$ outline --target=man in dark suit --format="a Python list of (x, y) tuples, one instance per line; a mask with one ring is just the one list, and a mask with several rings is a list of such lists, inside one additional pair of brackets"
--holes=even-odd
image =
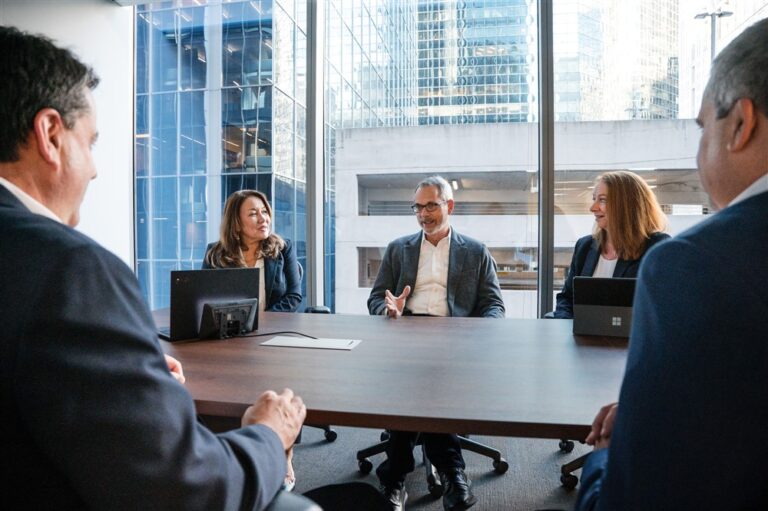
[[(454, 208), (452, 189), (445, 179), (435, 176), (424, 180), (417, 186), (412, 208), (423, 231), (393, 241), (388, 246), (368, 301), (369, 312), (373, 315), (387, 315), (392, 318), (408, 315), (418, 315), (503, 318), (505, 311), (497, 277), (495, 263), (486, 247), (481, 243), (458, 233), (450, 227), (449, 217)], [(443, 502), (445, 510), (464, 510), (475, 504), (476, 500), (470, 489), (470, 483), (464, 472), (465, 465), (457, 435), (423, 433), (422, 438), (428, 457), (438, 470), (444, 489)], [(407, 496), (403, 486), (406, 474), (414, 469), (413, 449), (417, 433), (392, 431), (387, 448), (387, 459), (376, 469), (385, 494), (395, 510), (403, 510)]]
[(2, 411), (3, 503), (25, 509), (264, 509), (276, 495), (286, 474), (286, 450), (292, 446), (307, 412), (302, 400), (288, 389), (280, 394), (266, 392), (244, 413), (241, 429), (216, 435), (197, 422), (192, 398), (171, 373), (182, 379), (180, 368), (172, 358), (166, 361), (155, 334), (154, 324), (131, 270), (112, 254), (73, 228), (79, 221), (79, 208), (89, 181), (97, 176), (90, 151), (97, 138), (95, 110), (91, 91), (99, 81), (93, 71), (47, 39), (0, 26), (0, 217), (0, 290), (4, 296), (0, 314), (0, 390)]
[(627, 368), (618, 404), (608, 405), (599, 412), (587, 441), (596, 447), (584, 466), (577, 506), (579, 510), (685, 510), (764, 509), (768, 503), (768, 444), (765, 440), (768, 411), (768, 306), (765, 290), (768, 280), (768, 44), (768, 19), (753, 24), (724, 49), (714, 62), (697, 121), (703, 129), (697, 159), (701, 180), (713, 203), (722, 210), (686, 232), (651, 249), (642, 264), (637, 288)]

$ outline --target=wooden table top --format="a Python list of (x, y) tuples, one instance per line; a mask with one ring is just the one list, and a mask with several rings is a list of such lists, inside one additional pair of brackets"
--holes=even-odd
[[(392, 320), (382, 316), (267, 313), (260, 314), (258, 334), (291, 330), (319, 337), (362, 339), (362, 343), (351, 351), (273, 347), (259, 345), (273, 336), (161, 344), (166, 352), (182, 361), (187, 381), (186, 385), (196, 402), (198, 414), (237, 419), (263, 390), (290, 387), (303, 398), (308, 408), (307, 423), (435, 432), (448, 432), (544, 438), (584, 438), (599, 407), (617, 399), (626, 359), (626, 340), (586, 338), (572, 335), (572, 321), (562, 320), (407, 317)], [(163, 314), (157, 314), (158, 324), (163, 324)]]

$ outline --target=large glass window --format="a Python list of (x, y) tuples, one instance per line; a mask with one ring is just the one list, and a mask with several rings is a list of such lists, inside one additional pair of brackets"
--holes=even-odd
[[(536, 317), (538, 300), (539, 245), (539, 148), (538, 3), (534, 0), (433, 1), (429, 0), (327, 0), (324, 5), (324, 94), (324, 181), (325, 303), (337, 312), (365, 313), (367, 297), (387, 243), (419, 229), (408, 207), (418, 180), (439, 173), (451, 182), (457, 205), (451, 222), (458, 231), (486, 243), (496, 261), (508, 316)], [(284, 0), (173, 0), (136, 7), (136, 109), (135, 162), (137, 274), (151, 308), (167, 307), (170, 270), (199, 267), (207, 243), (217, 240), (222, 205), (232, 191), (252, 187), (265, 192), (273, 203), (275, 231), (294, 241), (300, 262), (306, 266), (307, 192), (307, 2)], [(699, 134), (694, 122), (714, 54), (747, 26), (768, 15), (766, 0), (726, 0), (705, 5), (677, 0), (553, 0), (555, 126), (554, 239), (554, 292), (562, 287), (576, 239), (591, 232), (594, 221), (588, 209), (595, 177), (609, 170), (632, 170), (650, 183), (669, 217), (669, 232), (674, 235), (713, 212), (696, 174), (695, 155)]]
[[(555, 292), (559, 291), (567, 273), (576, 240), (592, 232), (594, 216), (588, 211), (596, 178), (606, 171), (628, 170), (640, 175), (651, 186), (668, 218), (667, 233), (674, 235), (698, 222), (713, 210), (699, 180), (695, 158), (699, 137), (695, 120), (708, 74), (711, 59), (719, 48), (756, 19), (768, 16), (768, 2), (739, 2), (741, 8), (737, 9), (733, 2), (722, 2), (721, 16), (710, 16), (698, 3), (673, 0), (608, 1), (602, 0), (554, 0), (554, 82), (556, 179), (555, 188)], [(717, 46), (713, 49), (710, 41), (713, 34)]]
[(146, 298), (152, 309), (169, 306), (170, 270), (199, 268), (208, 243), (217, 240), (223, 203), (232, 192), (246, 188), (261, 189), (271, 200), (275, 215), (273, 227), (281, 235), (294, 241), (300, 263), (306, 258), (305, 184), (306, 174), (304, 150), (306, 129), (305, 100), (306, 58), (296, 58), (296, 48), (307, 48), (304, 5), (299, 10), (300, 27), (296, 26), (297, 15), (295, 2), (275, 0), (162, 2), (137, 7), (136, 14), (136, 233), (137, 273)]
[[(486, 243), (496, 261), (508, 316), (535, 317), (537, 309), (538, 206), (536, 60), (536, 3), (524, 0), (493, 0), (468, 2), (330, 1), (326, 5), (326, 175), (330, 230), (326, 238), (327, 251), (333, 255), (329, 297), (336, 312), (368, 313), (365, 304), (387, 243), (397, 238), (420, 230), (409, 207), (418, 181), (432, 174), (442, 175), (452, 184), (456, 206), (451, 225), (461, 233)], [(357, 272), (335, 270), (357, 268)]]

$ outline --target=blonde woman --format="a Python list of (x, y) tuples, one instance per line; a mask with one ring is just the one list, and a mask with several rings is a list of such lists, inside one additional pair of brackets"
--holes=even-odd
[(589, 210), (595, 217), (595, 227), (592, 235), (585, 236), (577, 241), (568, 275), (561, 292), (556, 295), (557, 303), (553, 318), (573, 318), (573, 280), (575, 276), (636, 278), (642, 257), (651, 246), (670, 237), (662, 232), (666, 226), (666, 218), (653, 192), (641, 177), (629, 171), (616, 171), (603, 174), (597, 180), (593, 191), (592, 204)]

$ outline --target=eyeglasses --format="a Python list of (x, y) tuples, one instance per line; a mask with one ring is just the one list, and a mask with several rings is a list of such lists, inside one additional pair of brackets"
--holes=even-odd
[(424, 205), (415, 203), (411, 205), (411, 208), (414, 213), (420, 213), (424, 208), (428, 212), (433, 212), (438, 209), (442, 205), (448, 201), (441, 201), (439, 202), (430, 202)]

